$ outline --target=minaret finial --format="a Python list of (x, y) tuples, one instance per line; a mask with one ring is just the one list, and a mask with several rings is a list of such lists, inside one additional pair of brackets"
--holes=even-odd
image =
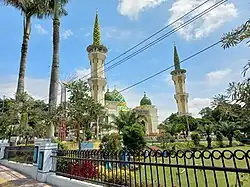
[(146, 92), (144, 90), (144, 97), (146, 97)]
[(101, 39), (100, 28), (99, 19), (98, 12), (98, 8), (96, 11), (95, 24), (94, 24), (93, 39), (93, 45), (101, 45)]
[(174, 44), (174, 62), (175, 70), (180, 70), (181, 69), (180, 66), (180, 62), (177, 50), (175, 43)]

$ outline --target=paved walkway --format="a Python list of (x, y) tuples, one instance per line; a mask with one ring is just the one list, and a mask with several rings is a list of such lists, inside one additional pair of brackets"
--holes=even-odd
[(37, 182), (37, 181), (27, 177), (19, 173), (4, 166), (0, 165), (0, 187), (52, 187), (52, 186), (42, 183)]

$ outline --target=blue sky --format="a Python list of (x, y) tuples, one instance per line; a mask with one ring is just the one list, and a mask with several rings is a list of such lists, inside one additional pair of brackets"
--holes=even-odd
[[(129, 48), (187, 12), (205, 0), (120, 0), (103, 1), (99, 0), (83, 1), (70, 1), (67, 6), (68, 16), (62, 18), (61, 25), (60, 68), (61, 78), (65, 79), (73, 74), (80, 76), (84, 75), (88, 72), (89, 64), (86, 47), (92, 43), (92, 34), (95, 12), (98, 7), (102, 36), (102, 43), (108, 47), (109, 51), (107, 61), (111, 60)], [(241, 1), (231, 0), (216, 9), (193, 24), (174, 34), (142, 53), (106, 73), (111, 89), (115, 84), (120, 90), (156, 72), (173, 64), (173, 44), (175, 40), (181, 60), (205, 47), (219, 40), (222, 34), (238, 26), (248, 19), (249, 1)], [(229, 82), (241, 79), (241, 71), (244, 64), (249, 58), (249, 48), (243, 44), (235, 48), (224, 50), (218, 46), (186, 62), (182, 66), (187, 69), (187, 90), (190, 94), (189, 104), (190, 110), (195, 116), (202, 107), (208, 105), (214, 95), (223, 92)], [(42, 20), (32, 19), (32, 31), (29, 46), (26, 80), (26, 90), (37, 98), (45, 98), (48, 94), (48, 79), (50, 75), (50, 67), (52, 60), (52, 19)], [(18, 11), (13, 8), (0, 6), (0, 22), (5, 24), (0, 31), (0, 67), (1, 71), (0, 80), (0, 97), (4, 95), (13, 96), (15, 89), (19, 66), (20, 51), (22, 38), (22, 17)], [(176, 105), (173, 97), (174, 89), (169, 71), (124, 93), (129, 106), (136, 107), (145, 90), (159, 110), (160, 121), (172, 112), (176, 112)], [(197, 11), (201, 11), (219, 0), (212, 0)]]

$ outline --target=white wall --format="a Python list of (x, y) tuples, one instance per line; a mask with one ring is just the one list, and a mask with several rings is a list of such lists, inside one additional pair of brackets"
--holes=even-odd
[(18, 163), (6, 160), (0, 160), (0, 164), (1, 164), (14, 170), (24, 174), (31, 177), (35, 179), (37, 178), (37, 168), (35, 166), (28, 164)]
[[(85, 182), (67, 178), (66, 177), (58, 176), (53, 173), (48, 173), (50, 174), (46, 174), (45, 181), (41, 181), (44, 182), (45, 182), (56, 187), (98, 187), (104, 187), (102, 186), (93, 184)], [(28, 164), (17, 163), (15, 162), (4, 160), (0, 160), (0, 164), (10, 168), (23, 174), (31, 177), (34, 179), (39, 180), (40, 177), (37, 177), (37, 169), (35, 166)]]

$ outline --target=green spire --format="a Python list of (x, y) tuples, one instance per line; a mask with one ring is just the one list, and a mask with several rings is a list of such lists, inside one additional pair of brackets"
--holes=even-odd
[(98, 11), (96, 11), (95, 24), (94, 24), (93, 39), (93, 45), (101, 45), (101, 40), (100, 27), (99, 22)]
[(175, 70), (180, 70), (180, 62), (177, 50), (175, 43), (174, 46), (174, 62)]

